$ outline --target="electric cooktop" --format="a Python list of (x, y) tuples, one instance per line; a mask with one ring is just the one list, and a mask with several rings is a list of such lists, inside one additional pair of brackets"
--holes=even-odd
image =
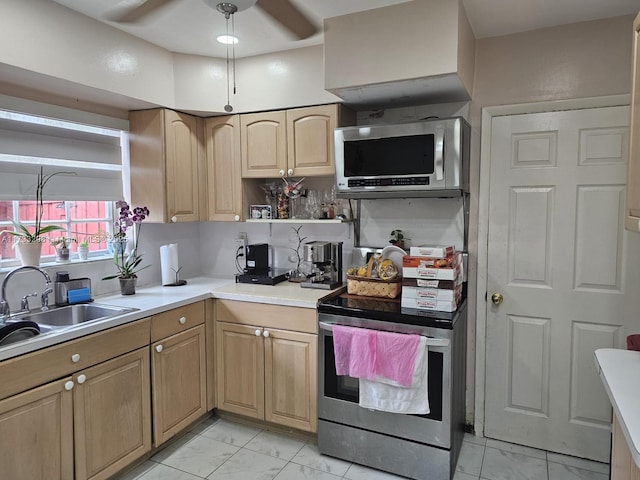
[(466, 299), (463, 292), (463, 298), (455, 312), (446, 312), (407, 308), (400, 307), (400, 298), (390, 299), (343, 294), (327, 297), (319, 302), (317, 308), (319, 313), (324, 313), (390, 322), (451, 329), (460, 316), (466, 309)]

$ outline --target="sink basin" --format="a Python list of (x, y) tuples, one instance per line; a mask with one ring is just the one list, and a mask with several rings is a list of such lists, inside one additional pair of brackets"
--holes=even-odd
[(53, 308), (47, 311), (32, 313), (19, 316), (23, 320), (30, 320), (35, 322), (42, 326), (58, 327), (74, 325), (95, 320), (102, 320), (111, 317), (138, 310), (135, 308), (129, 308), (106, 305), (94, 304), (76, 304), (67, 306)]

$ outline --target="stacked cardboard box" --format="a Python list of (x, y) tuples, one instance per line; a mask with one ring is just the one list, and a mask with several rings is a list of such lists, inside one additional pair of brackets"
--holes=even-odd
[(403, 258), (403, 284), (401, 300), (401, 307), (451, 312), (455, 311), (461, 299), (463, 272), (462, 252), (456, 252), (454, 246), (422, 246), (420, 247), (411, 247), (409, 254)]

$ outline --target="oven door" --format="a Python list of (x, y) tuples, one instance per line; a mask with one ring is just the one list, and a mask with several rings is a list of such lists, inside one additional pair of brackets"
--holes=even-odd
[[(423, 330), (414, 332), (405, 331), (405, 333), (425, 334), (424, 330), (434, 330), (438, 337), (433, 337), (435, 345), (429, 345), (428, 368), (428, 390), (430, 413), (426, 415), (413, 415), (399, 414), (367, 409), (359, 406), (359, 380), (348, 376), (340, 376), (336, 374), (333, 344), (332, 325), (337, 324), (349, 325), (349, 321), (343, 318), (327, 320), (333, 315), (320, 315), (319, 332), (318, 418), (323, 420), (431, 445), (436, 445), (443, 448), (451, 448), (451, 379), (450, 330), (413, 327)], [(390, 324), (388, 329), (398, 331), (398, 324)]]

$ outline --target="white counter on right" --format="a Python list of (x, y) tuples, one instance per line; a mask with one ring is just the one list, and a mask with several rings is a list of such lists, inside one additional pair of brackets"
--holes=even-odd
[(619, 422), (634, 462), (640, 469), (640, 352), (617, 349), (606, 348), (595, 350), (595, 356), (598, 370)]

